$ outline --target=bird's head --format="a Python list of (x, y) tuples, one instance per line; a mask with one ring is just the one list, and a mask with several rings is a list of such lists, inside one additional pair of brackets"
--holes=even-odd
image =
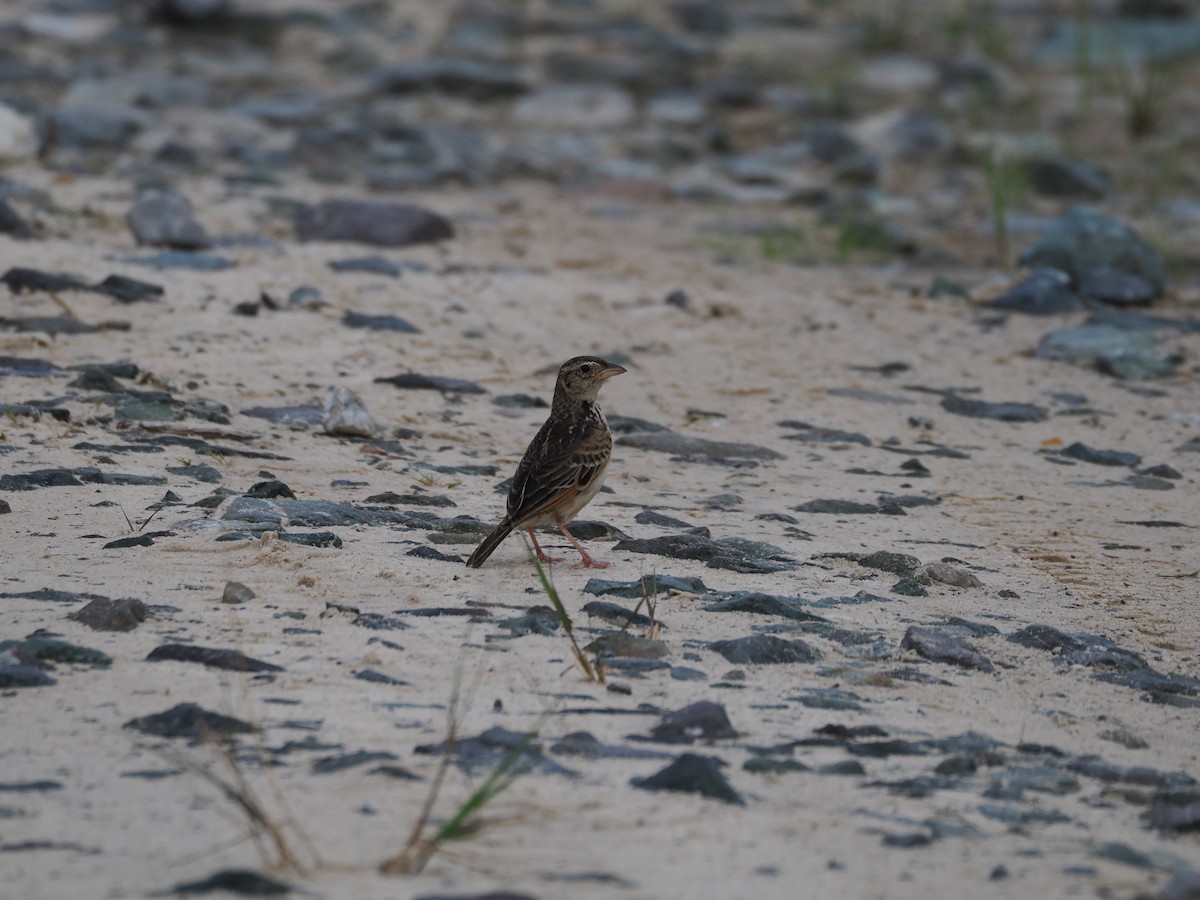
[(567, 361), (560, 369), (556, 387), (556, 393), (560, 392), (570, 397), (594, 401), (602, 384), (609, 378), (627, 372), (624, 367), (609, 363), (596, 357), (582, 356)]

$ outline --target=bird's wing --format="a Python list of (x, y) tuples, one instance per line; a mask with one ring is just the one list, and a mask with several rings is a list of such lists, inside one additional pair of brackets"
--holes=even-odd
[(515, 523), (548, 514), (561, 505), (565, 505), (603, 471), (611, 455), (612, 437), (600, 421), (588, 420), (575, 429), (564, 429), (560, 423), (548, 422), (530, 444), (516, 471), (508, 497), (507, 518)]

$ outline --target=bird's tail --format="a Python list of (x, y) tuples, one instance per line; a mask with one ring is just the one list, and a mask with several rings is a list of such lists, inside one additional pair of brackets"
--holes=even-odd
[(514, 530), (514, 525), (506, 520), (500, 523), (487, 538), (482, 541), (466, 562), (467, 567), (478, 568), (485, 562), (504, 539)]

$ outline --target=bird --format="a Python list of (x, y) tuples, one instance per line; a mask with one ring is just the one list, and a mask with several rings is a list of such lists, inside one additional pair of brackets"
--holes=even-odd
[(592, 356), (579, 356), (566, 361), (559, 369), (549, 416), (528, 446), (516, 470), (507, 499), (506, 515), (470, 556), (465, 565), (474, 568), (481, 566), (508, 535), (520, 527), (528, 531), (538, 560), (545, 563), (558, 561), (543, 553), (532, 527), (553, 524), (581, 553), (583, 568), (606, 568), (609, 564), (591, 557), (565, 526), (600, 491), (612, 453), (612, 435), (597, 401), (598, 391), (608, 379), (628, 371), (623, 367)]

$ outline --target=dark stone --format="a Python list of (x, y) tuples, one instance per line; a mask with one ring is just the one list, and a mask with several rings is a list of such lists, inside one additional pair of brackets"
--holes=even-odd
[(69, 614), (68, 618), (80, 622), (97, 631), (131, 631), (147, 619), (147, 611), (145, 606), (140, 600), (128, 598), (114, 600), (103, 598), (98, 598), (93, 600), (80, 610)]
[(426, 559), (461, 564), (465, 561), (461, 555), (445, 554), (430, 546), (422, 545), (407, 551), (405, 555), (422, 559)]
[(1025, 160), (1025, 172), (1033, 189), (1041, 194), (1052, 197), (1099, 201), (1105, 199), (1111, 191), (1109, 180), (1097, 166), (1058, 155), (1041, 155)]
[(328, 266), (336, 272), (350, 272), (375, 274), (390, 277), (399, 277), (402, 271), (400, 266), (384, 257), (376, 256), (369, 256), (330, 261)]
[(690, 577), (680, 577), (652, 574), (633, 581), (613, 581), (597, 578), (590, 578), (584, 587), (584, 592), (595, 595), (610, 595), (626, 599), (640, 599), (666, 593), (670, 590), (686, 593), (703, 594), (709, 590), (700, 578)]
[(188, 477), (203, 483), (219, 483), (222, 479), (221, 471), (211, 465), (197, 464), (178, 466), (168, 466), (167, 471), (172, 474)]
[(656, 759), (669, 758), (670, 754), (660, 751), (642, 748), (634, 748), (621, 745), (604, 745), (590, 732), (582, 731), (566, 734), (550, 748), (550, 752), (556, 755), (579, 757), (587, 759)]
[(782, 454), (767, 448), (752, 444), (714, 441), (680, 434), (666, 429), (649, 432), (636, 432), (618, 437), (617, 445), (673, 454), (686, 457), (711, 457), (721, 459), (773, 460), (785, 458)]
[(0, 641), (0, 654), (5, 653), (22, 665), (37, 666), (43, 668), (52, 668), (56, 663), (107, 668), (113, 663), (111, 657), (100, 651), (52, 638), (39, 635), (34, 635), (21, 640), (12, 640)]
[(634, 778), (631, 783), (638, 788), (654, 791), (662, 790), (680, 792), (696, 793), (738, 805), (745, 805), (744, 801), (728, 782), (719, 769), (723, 764), (718, 758), (690, 753), (684, 753), (664, 769), (652, 776), (644, 778)]
[(1008, 641), (1030, 648), (1057, 652), (1057, 658), (1062, 664), (1101, 668), (1127, 672), (1150, 669), (1148, 663), (1137, 653), (1120, 647), (1105, 636), (1083, 633), (1069, 634), (1047, 625), (1032, 624), (1008, 636)]
[(311, 547), (340, 549), (343, 545), (342, 539), (337, 535), (328, 531), (320, 531), (307, 533), (278, 532), (278, 539), (285, 542)]
[(901, 576), (907, 575), (920, 566), (920, 560), (916, 557), (911, 555), (886, 551), (877, 551), (861, 557), (856, 561), (862, 566)]
[(407, 333), (420, 333), (420, 329), (398, 316), (390, 314), (373, 315), (347, 311), (342, 320), (342, 324), (347, 327), (356, 328), (364, 328), (375, 331), (391, 331)]
[(291, 426), (304, 426), (317, 425), (323, 422), (325, 413), (322, 405), (318, 404), (274, 408), (268, 407), (256, 407), (243, 410), (241, 414), (253, 417), (260, 418), (279, 424)]
[(110, 373), (101, 369), (84, 368), (76, 378), (67, 384), (67, 387), (82, 390), (112, 393), (122, 393), (126, 388)]
[[(287, 895), (293, 890), (290, 885), (250, 870), (228, 869), (219, 871), (205, 879), (177, 884), (165, 893), (187, 896), (221, 892), (254, 897)], [(223, 4), (225, 0), (218, 0)]]
[(57, 684), (56, 680), (45, 673), (41, 667), (17, 663), (10, 663), (5, 660), (0, 660), (0, 689), (8, 689), (43, 686), (51, 686)]
[(718, 652), (730, 662), (736, 664), (763, 664), (808, 663), (815, 662), (821, 658), (821, 653), (814, 648), (800, 641), (790, 641), (771, 635), (754, 635), (746, 637), (713, 642), (707, 645), (708, 649)]
[(1066, 763), (1066, 768), (1070, 771), (1106, 782), (1152, 787), (1160, 789), (1194, 787), (1198, 781), (1188, 773), (1181, 771), (1169, 772), (1144, 766), (1121, 766), (1110, 763), (1095, 755), (1083, 755), (1075, 758)]
[(1060, 451), (1061, 455), (1081, 461), (1106, 466), (1135, 466), (1141, 462), (1141, 457), (1134, 453), (1115, 450), (1098, 450), (1080, 442), (1075, 442)]
[(1043, 336), (1036, 349), (1037, 358), (1062, 360), (1093, 367), (1106, 374), (1129, 380), (1147, 379), (1173, 374), (1181, 359), (1162, 345), (1162, 341), (1154, 334), (1144, 330), (1130, 330), (1105, 322), (1096, 322), (1068, 328), (1056, 329)]
[(156, 648), (146, 657), (147, 661), (177, 661), (199, 663), (212, 668), (246, 672), (274, 672), (283, 671), (282, 667), (252, 658), (237, 650), (200, 647), (195, 645), (165, 644)]
[(541, 606), (536, 606), (529, 609), (524, 615), (504, 620), (497, 621), (497, 625), (510, 631), (513, 637), (519, 637), (530, 634), (551, 635), (561, 627), (561, 622), (557, 612), (549, 607)]
[(512, 394), (510, 395), (499, 395), (492, 398), (492, 403), (500, 408), (519, 409), (539, 409), (548, 408), (549, 404), (542, 398), (524, 394)]
[(895, 504), (874, 504), (861, 502), (832, 499), (819, 499), (807, 502), (792, 508), (796, 511), (805, 513), (845, 515), (872, 514), (899, 515), (905, 515), (903, 508)]
[(359, 671), (354, 674), (354, 678), (370, 683), (381, 684), (393, 686), (403, 686), (409, 683), (405, 681), (374, 670), (369, 669)]
[(723, 705), (710, 701), (700, 701), (663, 715), (661, 722), (652, 729), (648, 739), (656, 742), (670, 744), (692, 744), (698, 741), (710, 742), (722, 739), (735, 738), (739, 734), (734, 730)]
[(202, 741), (214, 737), (232, 737), (236, 735), (252, 733), (257, 730), (253, 725), (234, 718), (210, 712), (193, 703), (181, 703), (161, 713), (133, 719), (125, 723), (124, 727), (154, 736)]
[(451, 508), (457, 506), (448, 496), (419, 493), (398, 494), (394, 492), (385, 492), (364, 498), (366, 503), (377, 503), (389, 505), (401, 505), (446, 508)]
[(1164, 270), (1161, 258), (1133, 229), (1116, 219), (1084, 206), (1076, 206), (1049, 227), (1037, 242), (1021, 254), (1020, 263), (1028, 267), (1047, 266), (1068, 272), (1077, 280), (1084, 270), (1102, 266), (1109, 266), (1141, 277), (1152, 285), (1157, 296), (1164, 288)]
[(635, 516), (635, 521), (639, 524), (653, 525), (666, 528), (683, 529), (689, 529), (693, 527), (691, 523), (647, 509), (644, 509)]
[(25, 377), (45, 377), (64, 374), (62, 369), (48, 361), (0, 355), (0, 377), (14, 375)]
[(826, 623), (828, 619), (810, 612), (805, 602), (801, 599), (756, 592), (734, 592), (704, 607), (704, 611), (721, 612), (746, 612), (764, 615), (773, 615), (797, 621)]
[(0, 234), (6, 234), (15, 239), (22, 240), (35, 238), (37, 234), (21, 217), (13, 208), (5, 197), (0, 196)]
[(596, 600), (588, 602), (580, 610), (583, 614), (615, 623), (623, 627), (633, 626), (646, 627), (656, 624), (660, 627), (664, 626), (647, 616), (613, 602)]
[(485, 389), (474, 382), (468, 380), (434, 375), (427, 375), (411, 372), (388, 377), (378, 377), (373, 380), (377, 383), (388, 383), (400, 388), (411, 389), (437, 390), (444, 393), (477, 394), (486, 393)]
[(175, 532), (167, 531), (154, 531), (111, 541), (104, 544), (102, 549), (123, 549), (135, 547), (147, 547), (154, 546), (154, 539), (159, 537), (174, 536)]
[(1147, 812), (1143, 815), (1143, 819), (1149, 827), (1166, 832), (1178, 833), (1200, 831), (1200, 799), (1194, 799), (1189, 803), (1176, 803), (1169, 800), (1155, 802)]
[(1047, 416), (1047, 410), (1031, 404), (1012, 402), (995, 403), (965, 398), (955, 394), (948, 394), (940, 401), (943, 409), (954, 414), (970, 417), (995, 419), (1011, 422), (1035, 422), (1044, 420)]
[(128, 222), (139, 244), (168, 247), (185, 250), (205, 249), (211, 246), (211, 240), (203, 227), (195, 220), (192, 206), (187, 197), (175, 191), (151, 189), (143, 192), (128, 214)]
[(126, 257), (124, 261), (131, 264), (146, 266), (159, 269), (180, 269), (205, 272), (214, 272), (229, 269), (237, 266), (234, 261), (218, 255), (193, 251), (172, 249), (141, 257)]
[(1141, 276), (1109, 266), (1098, 266), (1082, 270), (1077, 276), (1078, 289), (1081, 296), (1088, 299), (1117, 306), (1144, 305), (1151, 303), (1157, 295), (1154, 285)]
[(16, 592), (0, 592), (0, 598), (19, 599), (28, 599), (43, 602), (74, 603), (86, 600), (92, 601), (99, 600), (109, 600), (105, 597), (89, 593), (80, 593), (49, 588), (43, 588), (32, 591)]
[(30, 292), (59, 293), (70, 291), (87, 291), (91, 289), (87, 284), (70, 276), (53, 274), (29, 268), (15, 267), (7, 270), (0, 280), (14, 294), (21, 294)]
[(416, 746), (414, 752), (421, 755), (442, 756), (448, 751), (452, 753), (454, 760), (470, 775), (482, 772), (494, 772), (498, 765), (514, 754), (518, 754), (516, 760), (508, 770), (510, 774), (522, 775), (532, 772), (576, 777), (576, 773), (545, 756), (536, 741), (534, 733), (518, 732), (497, 726), (485, 731), (476, 737), (458, 737), (448, 748), (445, 742)]
[(446, 219), (421, 207), (375, 201), (337, 200), (324, 200), (315, 206), (305, 205), (298, 206), (295, 219), (295, 231), (301, 241), (347, 241), (394, 247), (441, 241), (454, 237), (454, 230)]
[(447, 58), (429, 58), (421, 60), (393, 65), (375, 72), (372, 85), (377, 92), (401, 94), (432, 90), (455, 95), (482, 102), (512, 98), (527, 91), (529, 87), (516, 73), (507, 67), (469, 59)]
[(318, 775), (331, 774), (373, 763), (384, 763), (396, 761), (398, 757), (394, 754), (386, 751), (359, 751), (340, 755), (318, 758), (311, 763), (311, 774)]
[(961, 638), (948, 634), (936, 629), (917, 626), (909, 626), (901, 642), (901, 649), (911, 649), (921, 656), (929, 660), (987, 672), (994, 671), (991, 662), (969, 643)]
[(990, 301), (988, 305), (994, 309), (1038, 315), (1054, 315), (1083, 309), (1085, 305), (1073, 286), (1069, 274), (1058, 269), (1041, 267), (1035, 269), (1028, 277), (1001, 295)]
[(276, 480), (269, 480), (256, 483), (249, 488), (244, 495), (248, 498), (263, 499), (274, 499), (279, 498), (296, 499), (294, 492), (283, 482)]
[(748, 758), (743, 764), (743, 770), (747, 772), (776, 775), (780, 775), (792, 772), (807, 772), (812, 771), (810, 767), (796, 760), (789, 759), (781, 760), (763, 756)]
[(1140, 474), (1153, 477), (1174, 480), (1182, 479), (1182, 474), (1173, 467), (1167, 464), (1159, 464), (1154, 466), (1146, 468)]
[(798, 430), (795, 434), (786, 435), (785, 439), (814, 443), (840, 444), (851, 443), (869, 446), (873, 443), (868, 437), (860, 433), (816, 426), (803, 422), (791, 420), (778, 422), (780, 427)]
[(9, 491), (26, 491), (49, 487), (68, 486), (80, 486), (84, 483), (78, 479), (72, 471), (64, 469), (44, 469), (22, 474), (0, 476), (0, 490)]

